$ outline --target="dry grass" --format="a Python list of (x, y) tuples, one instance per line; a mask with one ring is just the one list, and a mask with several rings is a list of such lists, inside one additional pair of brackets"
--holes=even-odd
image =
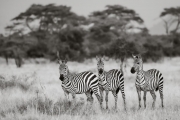
[[(130, 68), (132, 65), (132, 59), (128, 60), (128, 63), (125, 74), (125, 90), (127, 106), (127, 112), (124, 112), (122, 98), (119, 92), (118, 107), (118, 111), (114, 111), (114, 99), (111, 93), (109, 95), (109, 110), (100, 110), (98, 101), (94, 95), (94, 102), (92, 106), (87, 103), (85, 95), (77, 95), (76, 103), (66, 101), (61, 86), (61, 81), (57, 78), (59, 77), (58, 64), (49, 62), (49, 61), (41, 59), (40, 61), (36, 60), (36, 62), (40, 64), (34, 64), (33, 60), (25, 61), (27, 63), (21, 68), (16, 68), (13, 60), (11, 60), (9, 66), (5, 65), (5, 62), (1, 57), (0, 62), (0, 120), (15, 120), (13, 119), (22, 120), (26, 119), (29, 120), (50, 120), (62, 119), (60, 120), (69, 119), (82, 119), (95, 120), (93, 119), (102, 120), (106, 119), (108, 120), (112, 119), (131, 120), (176, 120), (180, 118), (180, 81), (179, 83), (180, 75), (180, 58), (175, 58), (171, 59), (167, 58), (162, 61), (158, 63), (150, 63), (144, 64), (144, 69), (147, 70), (151, 68), (155, 68), (160, 70), (163, 74), (164, 78), (164, 101), (165, 107), (163, 110), (160, 106), (160, 101), (159, 92), (156, 93), (157, 97), (156, 107), (153, 111), (151, 108), (152, 98), (148, 92), (147, 97), (147, 108), (145, 109), (137, 110), (138, 106), (138, 102), (137, 95), (134, 83), (135, 83), (135, 75), (130, 74)], [(97, 74), (96, 65), (96, 60), (94, 59), (92, 60), (88, 60), (83, 63), (71, 62), (68, 63), (70, 71), (75, 72), (81, 72), (86, 70), (90, 70)], [(119, 68), (119, 63), (113, 60), (105, 61), (105, 69), (109, 70), (113, 68)], [(105, 102), (102, 106), (105, 107)], [(143, 100), (142, 103), (143, 106)]]

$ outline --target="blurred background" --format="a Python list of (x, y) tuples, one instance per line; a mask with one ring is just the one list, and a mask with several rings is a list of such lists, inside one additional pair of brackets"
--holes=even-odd
[(132, 54), (130, 53), (144, 53), (144, 60), (156, 61), (164, 57), (172, 57), (180, 55), (180, 36), (179, 32), (180, 26), (180, 8), (178, 5), (180, 1), (176, 0), (166, 0), (166, 2), (162, 0), (157, 1), (155, 0), (145, 2), (141, 0), (135, 2), (133, 1), (112, 0), (98, 1), (94, 0), (90, 1), (80, 0), (76, 1), (68, 0), (67, 1), (63, 0), (59, 1), (57, 0), (49, 1), (51, 0), (26, 1), (20, 0), (16, 1), (2, 0), (0, 2), (0, 56), (5, 58), (7, 65), (9, 57), (15, 59), (16, 67), (21, 67), (24, 59), (35, 58), (45, 58), (51, 61), (57, 60), (56, 53), (59, 52), (62, 59), (67, 58), (71, 61), (77, 61), (81, 62), (88, 58), (92, 58), (98, 55), (104, 55), (116, 59), (120, 59), (122, 62)]

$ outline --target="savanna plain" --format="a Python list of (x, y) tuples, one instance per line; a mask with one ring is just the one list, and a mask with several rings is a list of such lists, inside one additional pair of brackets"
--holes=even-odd
[[(13, 59), (11, 59), (9, 65), (6, 65), (4, 59), (0, 57), (0, 120), (82, 120), (86, 119), (89, 120), (156, 120), (180, 120), (180, 56), (175, 58), (165, 58), (155, 63), (153, 62), (144, 63), (144, 70), (147, 70), (153, 68), (160, 70), (162, 72), (164, 79), (164, 87), (163, 91), (164, 95), (164, 107), (162, 110), (160, 99), (159, 92), (156, 92), (157, 99), (156, 100), (156, 105), (155, 109), (152, 109), (152, 103), (153, 101), (150, 93), (147, 93), (147, 106), (144, 110), (143, 101), (143, 95), (141, 100), (142, 108), (138, 111), (138, 98), (135, 86), (135, 79), (136, 75), (130, 73), (130, 69), (133, 64), (133, 59), (128, 59), (126, 63), (126, 68), (124, 69), (126, 102), (127, 106), (127, 110), (125, 113), (124, 108), (123, 101), (121, 96), (121, 92), (118, 93), (118, 109), (114, 111), (114, 98), (111, 92), (109, 95), (109, 110), (104, 110), (106, 109), (101, 110), (98, 102), (95, 96), (93, 94), (94, 101), (93, 106), (86, 102), (86, 98), (85, 94), (77, 95), (75, 103), (70, 95), (70, 102), (66, 100), (63, 91), (61, 87), (61, 82), (59, 79), (59, 64), (54, 62), (49, 61), (44, 59), (33, 59), (25, 60), (25, 64), (20, 68), (16, 67)], [(68, 62), (69, 70), (74, 73), (78, 73), (84, 71), (93, 71), (97, 76), (97, 64), (96, 59), (89, 59), (82, 63), (74, 62)], [(120, 62), (110, 59), (109, 61), (105, 61), (105, 70), (115, 69), (119, 69)], [(103, 102), (103, 108), (105, 108), (105, 99)]]

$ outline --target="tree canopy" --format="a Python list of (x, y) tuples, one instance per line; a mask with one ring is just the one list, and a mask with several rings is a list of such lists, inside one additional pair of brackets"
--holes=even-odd
[[(16, 59), (17, 66), (21, 67), (22, 58), (37, 57), (43, 57), (47, 58), (51, 60), (56, 60), (56, 54), (58, 50), (62, 58), (66, 57), (70, 60), (76, 60), (81, 61), (87, 58), (91, 58), (97, 55), (104, 55), (113, 58), (120, 59), (123, 64), (126, 57), (130, 57), (132, 53), (140, 53), (147, 50), (148, 51), (145, 55), (147, 59), (152, 58), (154, 61), (164, 55), (168, 56), (179, 55), (174, 49), (179, 50), (179, 34), (172, 36), (153, 36), (149, 34), (149, 30), (145, 26), (143, 20), (138, 13), (134, 10), (121, 5), (108, 5), (102, 10), (93, 12), (87, 17), (82, 16), (77, 14), (71, 10), (71, 7), (63, 5), (47, 4), (49, 5), (33, 4), (27, 10), (23, 11), (18, 15), (11, 19), (12, 23), (5, 28), (8, 33), (8, 36), (0, 35), (0, 55), (5, 56), (6, 60), (10, 57), (15, 57)], [(167, 8), (161, 13), (160, 17), (170, 26), (169, 21), (163, 18), (169, 15), (173, 22), (178, 24), (177, 25), (173, 32), (177, 33), (179, 28), (179, 7), (175, 8)]]
[(165, 24), (166, 32), (168, 35), (170, 27), (174, 24), (176, 24), (172, 31), (169, 32), (173, 33), (177, 33), (180, 28), (179, 24), (180, 26), (180, 7), (171, 7), (169, 8), (165, 8), (164, 11), (161, 12), (160, 17), (163, 18), (168, 16), (170, 18), (163, 19), (163, 20)]

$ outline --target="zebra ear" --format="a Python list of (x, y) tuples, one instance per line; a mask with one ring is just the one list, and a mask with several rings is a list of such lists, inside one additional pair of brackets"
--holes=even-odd
[(140, 54), (136, 55), (133, 55), (132, 53), (133, 58), (136, 59), (140, 59), (141, 57), (141, 55)]
[(58, 63), (61, 64), (63, 62), (59, 59), (58, 58)]
[(69, 59), (65, 58), (64, 63), (66, 64), (68, 60)]
[(96, 60), (99, 61), (101, 59), (97, 56), (96, 55)]
[(135, 60), (137, 57), (137, 56), (133, 54), (132, 55), (132, 56)]
[(62, 63), (62, 59), (61, 61), (59, 54), (59, 51), (57, 51), (57, 53), (58, 63), (61, 64)]
[(61, 60), (61, 64), (62, 63), (66, 64), (68, 62), (65, 60)]
[(103, 56), (103, 61), (109, 61), (109, 57)]
[(138, 54), (137, 56), (139, 58), (137, 59), (142, 58), (141, 55), (142, 54)]

